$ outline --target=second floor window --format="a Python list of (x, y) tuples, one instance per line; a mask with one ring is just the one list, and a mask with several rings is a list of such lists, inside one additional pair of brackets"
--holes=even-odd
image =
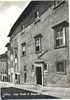
[(42, 35), (41, 34), (37, 34), (39, 35), (35, 36), (35, 51), (36, 53), (40, 53), (42, 49), (41, 44), (41, 39)]
[(57, 48), (63, 46), (65, 46), (65, 27), (62, 28), (62, 29), (56, 32), (56, 46)]
[(22, 56), (25, 56), (26, 54), (26, 43), (22, 43)]

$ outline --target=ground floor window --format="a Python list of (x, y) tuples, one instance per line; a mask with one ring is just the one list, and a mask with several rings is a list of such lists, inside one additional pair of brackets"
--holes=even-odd
[(2, 79), (3, 82), (7, 82), (7, 76), (3, 76)]
[(62, 60), (64, 61), (60, 61), (56, 62), (56, 72), (58, 72), (65, 73), (66, 71), (65, 66), (66, 68), (66, 61)]

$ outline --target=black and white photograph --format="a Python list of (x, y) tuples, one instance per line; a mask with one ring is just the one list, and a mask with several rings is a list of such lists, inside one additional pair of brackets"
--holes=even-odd
[(69, 22), (69, 0), (0, 0), (0, 100), (23, 100), (32, 99), (32, 100), (39, 99), (37, 100), (43, 99), (41, 100), (48, 99), (70, 99), (70, 43)]

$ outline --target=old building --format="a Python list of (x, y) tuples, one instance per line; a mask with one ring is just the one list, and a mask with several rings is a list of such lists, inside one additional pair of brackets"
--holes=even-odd
[(3, 54), (1, 54), (0, 57), (0, 81), (7, 82), (8, 80), (8, 68), (7, 64), (8, 66), (7, 61), (7, 53)]
[(12, 65), (12, 57), (11, 50), (10, 43), (7, 43), (5, 47), (7, 47), (7, 51), (8, 63), (8, 81), (10, 82), (14, 82), (14, 69)]
[[(14, 46), (14, 43), (13, 46), (10, 45), (13, 43), (7, 43), (6, 45), (7, 49), (8, 61), (8, 81), (12, 83), (20, 83), (19, 80), (20, 76), (19, 78), (19, 75), (17, 67), (17, 62), (18, 64), (17, 59), (17, 48), (18, 47)], [(14, 41), (15, 44), (16, 42)]]
[(13, 55), (13, 63), (12, 65), (14, 69), (15, 77), (14, 79), (17, 79), (17, 83), (28, 84), (38, 84), (48, 86), (70, 86), (70, 64), (70, 53), (69, 55), (70, 47), (70, 39), (68, 27), (69, 27), (69, 17), (68, 4), (68, 0), (57, 0), (53, 1), (31, 1), (17, 20), (11, 29), (9, 35), (8, 35), (10, 38), (11, 52)]

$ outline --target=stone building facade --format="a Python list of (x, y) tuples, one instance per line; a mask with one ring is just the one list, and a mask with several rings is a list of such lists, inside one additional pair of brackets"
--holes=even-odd
[(0, 81), (7, 82), (8, 80), (8, 68), (7, 57), (7, 53), (3, 54), (1, 54), (0, 57)]
[(16, 22), (11, 29), (9, 35), (8, 35), (10, 38), (10, 43), (13, 56), (13, 65), (15, 77), (14, 80), (17, 79), (18, 83), (23, 84), (36, 84), (48, 86), (66, 86), (64, 87), (70, 86), (70, 70), (69, 66), (70, 60), (70, 56), (69, 52), (70, 48), (70, 39), (68, 27), (69, 27), (69, 17), (68, 4), (68, 0), (60, 0), (62, 1), (57, 0), (54, 1), (31, 1), (17, 20)]

